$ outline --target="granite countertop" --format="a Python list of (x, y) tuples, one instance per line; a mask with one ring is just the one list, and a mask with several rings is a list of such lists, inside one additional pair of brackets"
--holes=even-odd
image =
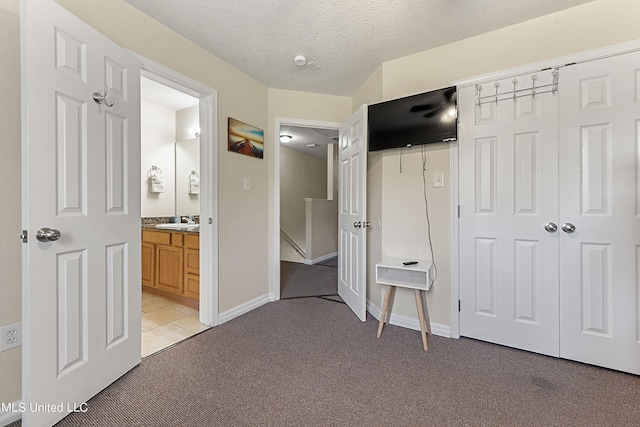
[(176, 233), (176, 232), (192, 234), (200, 234), (200, 224), (196, 224), (192, 227), (180, 228), (160, 228), (156, 226), (159, 224), (164, 224), (171, 223), (170, 218), (158, 217), (156, 218), (143, 218), (140, 225), (143, 230), (147, 230), (162, 231), (169, 233)]

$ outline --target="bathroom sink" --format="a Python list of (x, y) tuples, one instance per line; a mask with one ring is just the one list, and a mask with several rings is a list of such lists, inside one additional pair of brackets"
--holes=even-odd
[(156, 228), (167, 229), (173, 229), (177, 230), (184, 229), (194, 229), (199, 228), (199, 224), (177, 223), (166, 223), (162, 224), (156, 224), (155, 226)]

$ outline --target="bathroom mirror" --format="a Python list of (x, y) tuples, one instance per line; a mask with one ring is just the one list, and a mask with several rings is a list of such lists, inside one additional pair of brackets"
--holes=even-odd
[(199, 138), (194, 138), (175, 142), (175, 216), (200, 215), (200, 198), (199, 194), (200, 184), (200, 171)]

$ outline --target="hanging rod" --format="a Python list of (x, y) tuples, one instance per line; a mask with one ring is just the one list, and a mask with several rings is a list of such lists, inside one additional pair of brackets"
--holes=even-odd
[[(535, 73), (531, 77), (531, 87), (519, 89), (516, 89), (516, 86), (519, 82), (517, 78), (512, 79), (513, 91), (497, 92), (500, 85), (497, 81), (494, 84), (496, 94), (481, 96), (483, 85), (478, 83), (475, 87), (476, 91), (475, 102), (478, 105), (494, 102), (496, 103), (503, 100), (515, 100), (518, 98), (529, 96), (535, 97), (536, 95), (548, 93), (556, 94), (558, 91), (558, 67), (552, 70), (553, 83), (537, 86), (535, 83), (538, 77)], [(550, 90), (539, 90), (542, 89), (547, 89), (550, 88)]]

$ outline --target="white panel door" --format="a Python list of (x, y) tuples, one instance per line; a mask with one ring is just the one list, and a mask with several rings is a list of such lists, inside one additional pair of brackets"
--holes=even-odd
[[(557, 220), (557, 136), (558, 96), (553, 93), (539, 93), (532, 97), (527, 88), (553, 84), (552, 70), (537, 74), (483, 84), (481, 88), (465, 87), (459, 92), (460, 142), (459, 146), (460, 178), (460, 296), (461, 300), (460, 335), (551, 355), (558, 355), (558, 232), (545, 231), (545, 224)], [(476, 95), (485, 97), (497, 94), (499, 99), (487, 98), (476, 104)], [(515, 90), (513, 94), (499, 95)]]
[(362, 321), (366, 321), (366, 209), (367, 137), (367, 106), (363, 105), (354, 114), (340, 129), (339, 144), (339, 222), (339, 233), (338, 292), (340, 296)]
[[(140, 294), (139, 167), (139, 68), (133, 57), (53, 1), (47, 0), (22, 2), (23, 50), (23, 223), (30, 236), (24, 247), (24, 293), (23, 400), (28, 408), (48, 404), (61, 410), (26, 411), (23, 415), (23, 426), (52, 425), (140, 362)], [(60, 230), (60, 240), (39, 242), (35, 233), (42, 228)], [(104, 93), (106, 85), (109, 89), (107, 101), (112, 107), (94, 102), (92, 92)]]
[[(567, 231), (560, 231), (560, 298), (561, 306), (560, 353), (561, 357), (640, 374), (640, 77), (640, 53), (632, 53), (564, 68), (561, 73), (560, 114), (562, 124), (560, 134), (560, 226), (566, 224)], [(569, 224), (576, 228), (570, 233)]]

